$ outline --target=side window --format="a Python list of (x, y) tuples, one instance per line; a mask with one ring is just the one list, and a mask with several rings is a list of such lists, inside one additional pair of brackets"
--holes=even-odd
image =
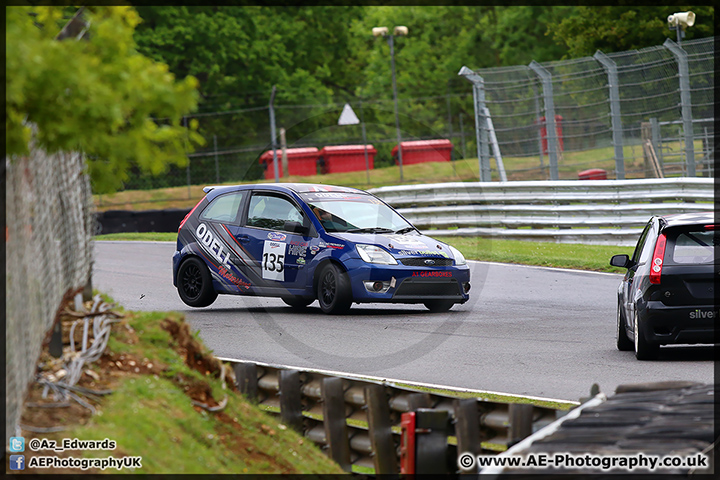
[(283, 230), (286, 221), (293, 221), (303, 223), (303, 215), (293, 203), (286, 199), (281, 197), (263, 194), (256, 194), (251, 197), (248, 213), (247, 225), (263, 228)]
[(658, 236), (655, 230), (651, 224), (649, 227), (645, 236), (643, 245), (640, 251), (640, 255), (637, 261), (638, 264), (643, 264), (649, 261), (652, 254), (655, 248), (656, 241)]
[(648, 235), (652, 228), (652, 223), (648, 223), (642, 232), (635, 249), (632, 258), (633, 263), (638, 264), (641, 257), (641, 253), (647, 241)]
[(231, 223), (236, 221), (242, 202), (243, 196), (243, 192), (235, 192), (220, 196), (213, 200), (211, 204), (204, 210), (200, 217), (201, 219), (220, 222)]

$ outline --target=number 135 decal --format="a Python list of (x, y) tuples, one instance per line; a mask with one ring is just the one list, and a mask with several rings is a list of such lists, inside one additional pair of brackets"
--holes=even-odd
[(284, 281), (284, 261), (286, 249), (286, 243), (271, 241), (265, 241), (264, 245), (262, 261), (262, 278), (271, 280)]

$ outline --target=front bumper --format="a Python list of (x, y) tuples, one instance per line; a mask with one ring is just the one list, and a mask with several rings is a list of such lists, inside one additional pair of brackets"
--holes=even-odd
[(667, 306), (658, 301), (650, 301), (643, 305), (638, 305), (638, 316), (641, 333), (649, 343), (661, 345), (674, 344), (712, 344), (716, 342), (715, 329), (720, 317), (717, 308), (710, 306), (695, 307), (691, 306)]
[[(468, 266), (426, 267), (415, 267), (403, 265), (381, 265), (369, 264), (361, 260), (352, 260), (345, 263), (348, 269), (354, 302), (361, 303), (381, 302), (390, 303), (421, 303), (431, 300), (451, 300), (457, 303), (464, 303), (470, 298), (468, 293), (470, 280), (470, 270)], [(368, 289), (365, 282), (390, 282), (390, 288), (383, 292), (376, 292)]]

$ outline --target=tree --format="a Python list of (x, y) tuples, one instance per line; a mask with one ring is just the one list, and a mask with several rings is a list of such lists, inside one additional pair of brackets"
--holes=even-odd
[(133, 32), (140, 19), (134, 9), (127, 7), (91, 7), (83, 12), (89, 27), (83, 40), (67, 39), (60, 41), (55, 38), (67, 21), (65, 7), (6, 7), (6, 154), (11, 155), (27, 154), (30, 142), (50, 153), (61, 151), (81, 151), (87, 156), (90, 176), (95, 192), (109, 192), (121, 187), (131, 168), (136, 167), (145, 173), (160, 174), (171, 164), (184, 164), (188, 150), (204, 140), (199, 135), (181, 125), (182, 117), (197, 107), (196, 79), (189, 76), (178, 82), (165, 64), (150, 59), (138, 53), (133, 40)]
[(689, 7), (675, 6), (664, 6), (652, 7), (625, 5), (619, 6), (586, 6), (574, 8), (557, 26), (553, 31), (553, 38), (560, 44), (567, 47), (566, 59), (593, 55), (598, 50), (608, 53), (637, 49), (660, 45), (668, 38), (676, 41), (676, 34), (668, 28), (667, 19), (668, 15), (678, 12), (691, 10), (697, 15), (695, 26), (686, 29), (686, 39), (702, 38), (714, 35), (714, 7), (710, 6)]

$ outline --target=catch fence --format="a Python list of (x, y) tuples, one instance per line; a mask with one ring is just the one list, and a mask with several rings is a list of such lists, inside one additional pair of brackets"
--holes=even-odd
[(65, 297), (88, 284), (92, 263), (92, 239), (95, 221), (91, 191), (83, 157), (77, 153), (60, 153), (49, 155), (41, 150), (33, 148), (28, 156), (6, 157), (4, 166), (6, 179), (6, 254), (6, 386), (6, 441), (16, 433), (15, 428), (22, 412), (23, 401), (29, 384), (35, 379), (38, 358)]
[[(446, 174), (459, 180), (501, 180), (497, 159), (501, 158), (508, 180), (578, 179), (578, 172), (592, 168), (604, 169), (610, 179), (686, 176), (714, 176), (714, 36), (675, 44), (672, 40), (649, 48), (560, 61), (465, 71), (465, 75), (450, 75), (446, 90), (423, 98), (401, 89), (399, 96), (400, 129), (403, 141), (448, 138), (453, 144), (452, 160)], [(135, 172), (124, 188), (128, 190), (255, 181), (264, 175), (258, 158), (271, 147), (269, 107), (265, 104), (224, 111), (202, 111), (187, 117), (199, 120), (201, 132), (207, 132), (206, 145), (190, 155), (188, 167), (172, 167), (166, 174), (154, 177)], [(294, 105), (292, 93), (279, 89), (274, 108), (277, 130), (284, 129), (287, 148), (312, 147), (363, 143), (362, 123), (366, 130), (365, 140), (379, 151), (375, 158), (376, 168), (395, 164), (390, 152), (397, 143), (392, 98), (356, 99), (336, 95), (334, 103), (324, 100)], [(425, 183), (435, 181), (436, 171), (405, 169), (404, 183)], [(361, 121), (361, 125), (336, 125), (345, 104), (349, 103)], [(474, 100), (473, 85), (462, 80), (472, 74), (481, 78), (483, 103)], [(487, 166), (489, 178), (481, 179), (478, 157)], [(369, 187), (389, 181), (371, 174)], [(365, 183), (365, 174), (359, 171), (357, 187)], [(189, 191), (180, 191), (177, 199), (189, 198)], [(655, 157), (660, 173), (653, 167)], [(277, 148), (282, 144), (278, 133)], [(476, 132), (476, 110), (479, 118)]]

